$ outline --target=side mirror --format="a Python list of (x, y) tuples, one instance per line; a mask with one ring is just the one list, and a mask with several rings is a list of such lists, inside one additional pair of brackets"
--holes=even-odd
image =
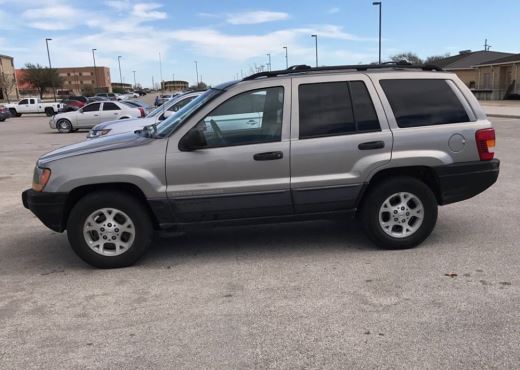
[(207, 144), (205, 137), (201, 131), (196, 127), (188, 132), (179, 142), (179, 150), (184, 151), (193, 151), (199, 149), (204, 148)]

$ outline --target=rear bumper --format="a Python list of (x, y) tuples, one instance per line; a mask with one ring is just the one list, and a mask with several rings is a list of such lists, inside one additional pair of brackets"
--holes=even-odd
[(22, 200), (24, 207), (32, 211), (34, 215), (36, 215), (44, 225), (53, 230), (59, 232), (64, 231), (65, 227), (65, 209), (68, 193), (55, 193), (37, 192), (31, 189), (28, 189), (22, 193)]
[(480, 161), (459, 163), (437, 167), (433, 168), (437, 176), (439, 183), (440, 192), (439, 197), (440, 204), (444, 205), (464, 200), (472, 197), (484, 191), (496, 182), (499, 172), (500, 162), (497, 158), (490, 161)]

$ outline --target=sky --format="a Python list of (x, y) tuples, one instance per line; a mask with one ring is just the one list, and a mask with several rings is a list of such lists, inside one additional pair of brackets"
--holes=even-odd
[[(136, 70), (136, 82), (151, 88), (153, 77), (156, 82), (161, 80), (160, 60), (162, 60), (162, 80), (186, 80), (193, 84), (197, 78), (194, 60), (198, 63), (199, 78), (212, 85), (250, 74), (258, 67), (269, 63), (267, 54), (271, 54), (272, 70), (285, 68), (285, 45), (288, 49), (289, 65), (304, 64), (315, 65), (315, 44), (311, 34), (318, 34), (319, 65), (371, 63), (378, 60), (378, 8), (372, 5), (372, 0), (336, 0), (305, 1), (264, 0), (260, 1), (228, 0), (147, 1), (143, 0), (0, 0), (0, 54), (14, 56), (16, 68), (22, 68), (27, 62), (48, 65), (45, 38), (52, 38), (49, 45), (53, 67), (93, 66), (92, 49), (96, 49), (96, 65), (110, 67), (112, 82), (119, 82), (118, 56), (122, 56), (121, 67), (124, 82), (133, 83), (133, 71)], [(520, 0), (485, 1), (481, 0), (383, 0), (382, 45), (383, 60), (399, 52), (412, 51), (422, 57), (449, 53), (453, 55), (464, 49), (481, 50), (487, 37), (491, 50), (520, 53), (520, 45), (517, 38)]]

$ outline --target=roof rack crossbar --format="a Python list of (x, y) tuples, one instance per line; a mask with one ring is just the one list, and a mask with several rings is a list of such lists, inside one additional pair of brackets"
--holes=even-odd
[(348, 70), (365, 71), (375, 69), (394, 69), (398, 70), (405, 69), (420, 69), (424, 71), (443, 71), (443, 69), (435, 65), (429, 64), (412, 64), (405, 61), (401, 61), (397, 62), (388, 62), (380, 64), (350, 65), (329, 66), (315, 67), (311, 67), (307, 65), (295, 65), (283, 70), (267, 71), (255, 73), (242, 79), (244, 81), (252, 80), (263, 77), (272, 77), (290, 74), (294, 73), (328, 71)]

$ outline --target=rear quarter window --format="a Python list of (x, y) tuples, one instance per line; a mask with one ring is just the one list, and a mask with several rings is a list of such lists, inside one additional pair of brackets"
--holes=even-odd
[(386, 80), (380, 80), (380, 84), (390, 104), (399, 127), (404, 128), (466, 122), (470, 121), (466, 111), (456, 95), (446, 80), (436, 79), (390, 79)]

